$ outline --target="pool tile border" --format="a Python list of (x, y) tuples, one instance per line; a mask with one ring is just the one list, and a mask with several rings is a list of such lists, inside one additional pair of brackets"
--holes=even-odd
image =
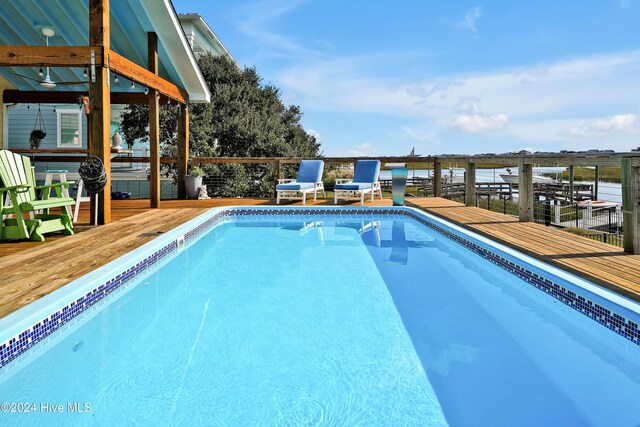
[[(237, 216), (287, 216), (318, 215), (339, 217), (377, 215), (402, 215), (413, 219), (445, 236), (556, 299), (562, 303), (597, 322), (634, 343), (640, 346), (640, 331), (637, 323), (618, 314), (601, 305), (523, 267), (462, 236), (447, 229), (412, 211), (380, 208), (376, 209), (302, 209), (262, 208), (258, 209), (242, 208), (234, 208), (220, 211), (185, 233), (184, 238), (186, 245), (193, 242), (219, 222)], [(161, 260), (178, 251), (177, 241), (172, 240), (133, 266), (111, 278), (85, 294), (0, 345), (0, 370), (64, 325), (121, 287), (142, 274), (146, 273)]]

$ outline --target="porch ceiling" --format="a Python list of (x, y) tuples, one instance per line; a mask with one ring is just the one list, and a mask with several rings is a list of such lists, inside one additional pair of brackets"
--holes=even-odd
[[(111, 49), (143, 67), (147, 68), (147, 31), (158, 33), (159, 76), (186, 90), (193, 102), (206, 102), (210, 99), (208, 90), (169, 0), (118, 0), (110, 2), (111, 12)], [(55, 46), (87, 46), (89, 21), (88, 0), (60, 0), (54, 1), (22, 0), (18, 2), (4, 2), (0, 10), (0, 45), (20, 45), (45, 46), (45, 40), (40, 31), (42, 27), (52, 27), (56, 34), (49, 39), (49, 44)], [(12, 74), (17, 73), (38, 79), (38, 67), (0, 67), (0, 74), (18, 90), (79, 91), (88, 90), (88, 84), (68, 86), (59, 85), (51, 89), (44, 89), (37, 82)], [(82, 68), (51, 67), (50, 71), (51, 79), (57, 82), (86, 80)], [(112, 77), (111, 92), (144, 92), (144, 88), (137, 84), (133, 90), (130, 81), (124, 78), (115, 83)]]

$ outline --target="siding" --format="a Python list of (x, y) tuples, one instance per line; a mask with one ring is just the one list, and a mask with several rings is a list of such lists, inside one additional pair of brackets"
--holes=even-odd
[[(8, 143), (5, 148), (26, 149), (30, 148), (29, 136), (35, 125), (38, 108), (38, 104), (20, 104), (8, 107), (6, 119), (9, 121), (8, 136)], [(46, 104), (41, 106), (42, 115), (47, 135), (41, 142), (40, 149), (60, 149), (57, 145), (57, 113), (53, 111), (54, 106), (50, 104)], [(69, 163), (57, 162), (49, 164), (35, 161), (36, 172), (40, 172), (49, 169), (66, 169), (70, 171), (77, 171), (78, 167), (78, 163)], [(87, 149), (86, 138), (87, 121), (85, 115), (81, 113), (82, 131), (81, 146), (77, 148)], [(56, 105), (55, 109), (76, 110), (80, 108), (75, 104), (66, 104), (64, 105)]]
[[(5, 144), (5, 148), (24, 149), (30, 148), (29, 138), (35, 122), (38, 108), (37, 104), (31, 104), (28, 109), (26, 103), (8, 107), (6, 119), (9, 123), (8, 136), (8, 144)], [(44, 124), (47, 134), (41, 144), (40, 149), (60, 149), (57, 145), (57, 113), (53, 111), (53, 105), (48, 104), (41, 106)], [(149, 198), (149, 181), (145, 179), (112, 180), (112, 191), (124, 191), (131, 192), (133, 197)], [(51, 169), (61, 169), (69, 171), (68, 180), (77, 181), (78, 163), (64, 162), (45, 162), (35, 160), (36, 172), (42, 172)], [(177, 198), (177, 188), (171, 179), (161, 179), (161, 198)], [(82, 113), (82, 139), (80, 148), (87, 149), (87, 123), (86, 116)], [(72, 104), (56, 105), (56, 110), (73, 110), (78, 109), (78, 105)], [(112, 111), (113, 120), (119, 121), (120, 111), (125, 107), (121, 106), (113, 106)], [(137, 142), (135, 146), (135, 155), (142, 155), (141, 150), (144, 146), (148, 151), (149, 144)], [(112, 167), (112, 172), (118, 172), (119, 169), (130, 165), (123, 164)], [(111, 124), (110, 135), (114, 133), (118, 126)], [(147, 164), (133, 165), (143, 170), (148, 166)], [(75, 189), (71, 188), (71, 195), (75, 197)]]

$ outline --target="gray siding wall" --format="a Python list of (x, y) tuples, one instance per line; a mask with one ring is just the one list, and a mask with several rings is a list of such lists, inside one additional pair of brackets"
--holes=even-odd
[[(5, 144), (5, 148), (26, 149), (30, 148), (29, 136), (34, 127), (38, 109), (38, 105), (30, 104), (28, 109), (26, 104), (20, 104), (15, 106), (10, 106), (7, 110), (7, 116), (5, 119), (9, 121), (8, 134), (8, 144)], [(54, 105), (47, 104), (40, 107), (42, 112), (43, 120), (47, 135), (43, 140), (40, 146), (41, 149), (57, 149), (62, 148), (57, 146), (57, 113), (53, 111)], [(70, 171), (77, 171), (78, 167), (78, 163), (63, 163), (57, 162), (49, 164), (36, 161), (35, 167), (38, 172), (49, 169), (66, 169)], [(86, 138), (87, 121), (85, 115), (81, 114), (82, 129), (81, 146), (76, 148), (87, 149)], [(67, 105), (55, 105), (56, 110), (79, 110), (79, 106), (75, 104)]]

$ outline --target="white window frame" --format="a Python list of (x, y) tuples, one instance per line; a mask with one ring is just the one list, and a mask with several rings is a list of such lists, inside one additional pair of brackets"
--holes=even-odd
[[(61, 148), (68, 147), (82, 147), (83, 143), (82, 132), (82, 121), (81, 110), (75, 109), (57, 109), (57, 147)], [(61, 139), (61, 116), (64, 114), (72, 114), (77, 115), (78, 123), (78, 144), (62, 144)]]

